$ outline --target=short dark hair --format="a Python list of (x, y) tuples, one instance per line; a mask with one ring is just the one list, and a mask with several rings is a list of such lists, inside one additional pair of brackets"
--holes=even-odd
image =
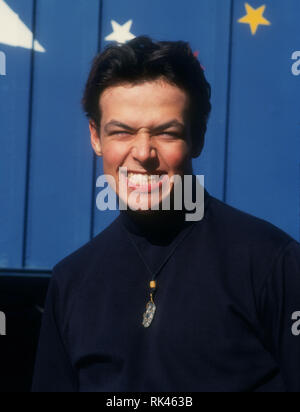
[(174, 42), (168, 41), (155, 42), (148, 37), (141, 36), (123, 45), (110, 45), (94, 59), (82, 100), (84, 110), (89, 119), (93, 121), (100, 128), (101, 116), (99, 105), (99, 100), (102, 93), (106, 88), (125, 83), (137, 84), (162, 78), (184, 90), (188, 95), (191, 101), (189, 112), (193, 144), (198, 156), (204, 146), (204, 138), (211, 109), (211, 88), (205, 77), (203, 68), (187, 42), (179, 41)]

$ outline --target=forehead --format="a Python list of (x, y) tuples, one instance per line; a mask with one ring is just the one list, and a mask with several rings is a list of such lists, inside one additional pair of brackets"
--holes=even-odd
[(149, 120), (156, 121), (166, 120), (167, 117), (177, 118), (179, 120), (183, 120), (188, 103), (188, 98), (187, 93), (178, 87), (163, 80), (155, 80), (157, 81), (146, 82), (139, 84), (132, 84), (128, 83), (108, 88), (103, 92), (100, 98), (100, 106), (102, 118), (105, 122), (113, 118), (122, 121), (134, 121)]

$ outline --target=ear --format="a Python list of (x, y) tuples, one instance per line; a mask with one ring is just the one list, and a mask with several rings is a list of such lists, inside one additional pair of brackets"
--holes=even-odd
[(102, 156), (102, 149), (100, 137), (100, 133), (99, 133), (98, 129), (93, 121), (90, 121), (89, 123), (89, 127), (91, 140), (91, 144), (96, 155), (98, 156)]

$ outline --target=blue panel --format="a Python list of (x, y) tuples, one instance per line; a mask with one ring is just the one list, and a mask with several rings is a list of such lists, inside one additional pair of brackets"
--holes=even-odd
[(87, 123), (82, 112), (80, 103), (84, 86), (92, 59), (96, 53), (98, 44), (99, 0), (89, 0), (87, 5), (86, 0), (53, 0), (38, 2), (36, 34), (46, 49), (46, 54), (36, 56), (35, 64), (30, 182), (26, 266), (33, 268), (48, 268), (53, 266), (57, 261), (89, 240), (90, 230), (92, 178), (92, 151), (90, 147)]
[[(13, 267), (18, 268), (22, 266), (23, 231), (24, 215), (24, 205), (26, 181), (26, 167), (30, 86), (31, 51), (28, 49), (6, 45), (0, 43), (0, 50), (6, 54), (6, 76), (0, 76), (0, 136), (1, 141), (0, 162), (0, 267)], [(22, 22), (27, 25), (28, 29), (32, 30), (32, 24), (33, 4), (32, 0), (21, 1), (15, 0), (7, 0), (6, 3), (14, 12), (18, 14)], [(22, 39), (21, 28), (16, 24), (16, 29)], [(7, 29), (0, 25), (0, 32)], [(6, 24), (12, 24), (8, 20)]]
[(250, 2), (254, 9), (266, 3), (265, 17), (271, 22), (271, 26), (260, 26), (255, 36), (251, 34), (249, 25), (236, 22), (247, 13), (245, 13), (244, 1), (238, 0), (235, 3), (231, 101), (230, 110), (230, 124), (228, 165), (227, 200), (232, 204), (251, 213), (255, 214), (272, 222), (299, 239), (299, 213), (300, 187), (299, 180), (300, 146), (299, 102), (300, 88), (300, 77), (293, 76), (291, 71), (292, 63), (291, 57), (294, 51), (300, 49), (300, 27), (299, 23), (300, 5), (299, 0), (270, 0), (266, 1), (254, 0)]
[[(211, 83), (213, 88), (213, 111), (207, 136), (205, 150), (201, 157), (194, 162), (194, 173), (205, 174), (207, 187), (211, 193), (223, 198), (224, 157), (226, 122), (226, 111), (228, 63), (230, 32), (230, 1), (209, 0), (189, 0), (188, 6), (181, 0), (166, 1), (156, 0), (149, 1), (131, 0), (104, 0), (104, 7), (103, 39), (112, 32), (111, 20), (114, 20), (122, 25), (129, 20), (133, 21), (131, 31), (135, 36), (148, 35), (157, 40), (184, 40), (190, 42), (194, 50), (199, 52), (199, 56), (206, 69), (208, 79)], [(110, 212), (97, 212), (95, 232), (99, 231), (105, 226), (107, 219), (111, 220), (114, 215)]]
[[(89, 140), (88, 125), (81, 111), (80, 101), (92, 58), (96, 53), (99, 40), (103, 46), (109, 43), (104, 40), (112, 31), (111, 19), (123, 24), (132, 19), (131, 32), (136, 36), (146, 34), (158, 40), (187, 40), (199, 54), (213, 90), (213, 110), (203, 154), (194, 163), (194, 172), (206, 174), (206, 187), (214, 195), (242, 209), (271, 221), (299, 239), (300, 235), (300, 137), (299, 111), (300, 76), (292, 76), (292, 53), (300, 49), (300, 28), (299, 24), (300, 4), (298, 0), (248, 0), (254, 9), (266, 4), (264, 15), (271, 22), (271, 26), (260, 26), (253, 37), (249, 25), (237, 22), (245, 13), (245, 0), (189, 0), (186, 4), (181, 0), (166, 1), (156, 0), (63, 0), (37, 0), (36, 38), (47, 51), (43, 53), (35, 52), (33, 61), (31, 49), (0, 44), (0, 50), (7, 55), (7, 76), (0, 76), (0, 130), (1, 140), (0, 165), (0, 268), (21, 269), (25, 257), (26, 268), (49, 269), (61, 258), (76, 249), (89, 239), (91, 224), (94, 235), (104, 229), (116, 216), (117, 212), (95, 212), (92, 188), (96, 180), (93, 174), (93, 158)], [(20, 20), (32, 31), (34, 0), (6, 0), (7, 4), (19, 15)], [(103, 2), (101, 36), (99, 36), (99, 8)], [(97, 176), (103, 173), (101, 159), (97, 164)], [(30, 92), (33, 78), (33, 101)], [(30, 189), (26, 194), (27, 181)], [(23, 244), (24, 232), (27, 242)]]

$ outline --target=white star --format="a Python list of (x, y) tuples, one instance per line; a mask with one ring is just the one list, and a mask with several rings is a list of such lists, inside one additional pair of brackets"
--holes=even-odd
[(107, 41), (115, 41), (121, 44), (123, 44), (132, 39), (136, 38), (136, 36), (135, 36), (130, 32), (133, 21), (131, 20), (130, 20), (123, 25), (118, 24), (116, 21), (112, 20), (111, 23), (113, 28), (113, 32), (104, 39)]

